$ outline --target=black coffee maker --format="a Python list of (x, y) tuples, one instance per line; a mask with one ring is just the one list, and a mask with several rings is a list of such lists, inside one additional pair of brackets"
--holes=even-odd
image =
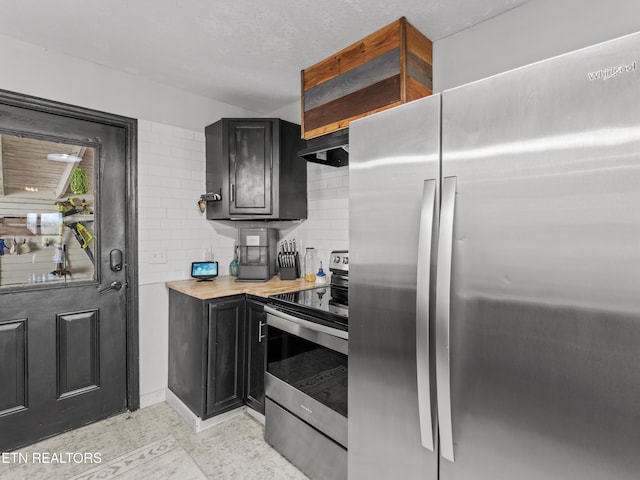
[(279, 235), (278, 229), (268, 228), (240, 228), (238, 231), (238, 276), (236, 281), (268, 281), (275, 275), (276, 271), (277, 243)]

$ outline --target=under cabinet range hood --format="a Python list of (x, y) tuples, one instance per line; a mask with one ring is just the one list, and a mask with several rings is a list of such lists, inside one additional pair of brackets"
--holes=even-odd
[(348, 128), (310, 139), (305, 141), (305, 147), (298, 152), (298, 156), (310, 162), (318, 163), (336, 167), (339, 167), (348, 165), (348, 151), (349, 137)]

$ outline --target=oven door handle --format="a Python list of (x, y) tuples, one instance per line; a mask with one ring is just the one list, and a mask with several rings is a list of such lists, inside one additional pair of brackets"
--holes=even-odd
[(266, 304), (264, 311), (280, 317), (297, 324), (305, 328), (321, 333), (323, 333), (338, 337), (343, 339), (348, 340), (348, 332), (336, 329), (302, 319), (286, 313), (270, 306)]
[(348, 332), (346, 332), (302, 319), (281, 311), (266, 304), (264, 310), (267, 314), (267, 325), (274, 327), (296, 336), (303, 338), (341, 353), (348, 355)]

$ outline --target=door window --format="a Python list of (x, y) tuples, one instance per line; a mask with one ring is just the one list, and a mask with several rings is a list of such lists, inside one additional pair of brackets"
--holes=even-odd
[(0, 133), (0, 289), (67, 284), (71, 282), (92, 281), (96, 279), (95, 260), (97, 239), (94, 228), (96, 213), (95, 148), (9, 134)]

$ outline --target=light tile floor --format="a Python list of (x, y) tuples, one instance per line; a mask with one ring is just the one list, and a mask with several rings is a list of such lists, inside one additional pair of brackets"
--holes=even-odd
[[(301, 480), (308, 478), (304, 475), (265, 442), (263, 426), (246, 414), (242, 414), (199, 433), (194, 433), (166, 402), (134, 412), (122, 414), (82, 428), (56, 436), (12, 453), (13, 459), (0, 456), (0, 480), (64, 480), (93, 470), (98, 465), (89, 463), (32, 461), (35, 459), (44, 459), (47, 453), (52, 460), (55, 453), (64, 460), (66, 453), (100, 453), (101, 465), (111, 462), (128, 453), (157, 442), (173, 442), (177, 450), (184, 450), (192, 462), (198, 478), (220, 479)], [(164, 470), (159, 477), (157, 470), (144, 478), (153, 479), (184, 479), (178, 467)], [(104, 471), (92, 478), (132, 478), (126, 475), (104, 477)], [(28, 461), (20, 461), (19, 454)]]

